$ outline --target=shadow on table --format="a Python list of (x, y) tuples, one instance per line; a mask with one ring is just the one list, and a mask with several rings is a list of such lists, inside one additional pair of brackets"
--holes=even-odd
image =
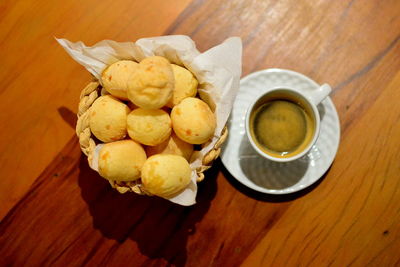
[(86, 157), (82, 155), (79, 166), (80, 172), (78, 181), (83, 199), (87, 203), (93, 222), (94, 228), (99, 229), (106, 238), (113, 239), (121, 243), (130, 238), (136, 242), (141, 253), (152, 259), (163, 258), (170, 264), (181, 266), (185, 265), (187, 257), (186, 248), (188, 237), (196, 232), (195, 224), (200, 221), (209, 209), (210, 203), (216, 194), (217, 188), (216, 179), (218, 170), (214, 168), (207, 173), (207, 183), (200, 183), (196, 205), (189, 207), (183, 207), (157, 197), (150, 197), (142, 196), (132, 193), (120, 194), (110, 187), (109, 183), (88, 167)]
[(64, 121), (73, 129), (75, 129), (77, 120), (77, 116), (76, 113), (75, 113), (68, 108), (64, 106), (60, 106), (62, 107), (58, 107), (57, 111)]
[[(196, 205), (189, 207), (179, 206), (161, 198), (142, 196), (132, 193), (120, 194), (110, 187), (109, 183), (89, 167), (86, 156), (82, 155), (80, 161), (78, 182), (81, 189), (81, 194), (88, 207), (93, 220), (94, 228), (100, 230), (104, 237), (116, 240), (121, 244), (129, 238), (135, 241), (141, 253), (150, 258), (156, 259), (161, 258), (176, 266), (184, 266), (187, 258), (186, 245), (189, 235), (196, 233), (195, 224), (201, 220), (210, 207), (210, 203), (216, 194), (217, 188), (216, 178), (218, 173), (218, 168), (213, 168), (207, 171), (207, 183), (199, 183)], [(62, 106), (57, 109), (63, 120), (74, 129), (76, 124), (76, 114), (66, 107)]]

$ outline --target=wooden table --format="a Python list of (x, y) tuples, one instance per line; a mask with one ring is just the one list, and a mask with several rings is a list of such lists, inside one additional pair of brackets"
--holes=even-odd
[[(168, 1), (159, 0), (133, 1), (122, 0), (86, 1), (5, 0), (0, 3), (0, 121), (2, 128), (0, 137), (0, 266), (56, 266), (97, 265), (124, 266), (236, 266), (242, 264), (249, 266), (366, 266), (400, 266), (400, 43), (400, 0), (294, 1), (216, 1), (190, 0)], [(121, 195), (110, 189), (109, 184), (88, 167), (86, 160), (80, 151), (74, 129), (79, 93), (90, 79), (90, 75), (69, 57), (53, 38), (62, 37), (91, 45), (103, 39), (130, 41), (143, 37), (183, 33), (194, 39), (201, 52), (232, 36), (241, 36), (243, 43), (243, 76), (260, 69), (274, 67), (290, 69), (306, 74), (319, 83), (328, 82), (333, 88), (332, 98), (339, 113), (341, 125), (341, 143), (334, 163), (321, 181), (305, 191), (292, 195), (277, 197), (257, 194), (240, 186), (224, 169), (219, 160), (207, 174), (207, 178), (200, 186), (197, 206), (181, 207), (160, 199), (127, 194)]]

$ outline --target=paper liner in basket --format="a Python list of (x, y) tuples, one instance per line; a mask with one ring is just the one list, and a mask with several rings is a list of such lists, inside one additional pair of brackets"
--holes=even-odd
[[(197, 176), (196, 169), (201, 168), (203, 157), (215, 146), (227, 121), (235, 98), (238, 91), (241, 72), (242, 43), (240, 38), (236, 37), (229, 38), (222, 43), (202, 53), (198, 51), (192, 39), (187, 36), (179, 35), (166, 36), (140, 39), (135, 42), (117, 42), (109, 40), (104, 40), (90, 47), (80, 42), (73, 43), (65, 39), (56, 39), (73, 59), (82, 65), (101, 82), (101, 75), (104, 69), (111, 64), (124, 59), (134, 60), (138, 62), (147, 57), (156, 55), (165, 57), (172, 63), (184, 66), (194, 74), (199, 82), (198, 92), (201, 98), (208, 103), (215, 114), (217, 119), (217, 126), (212, 140), (203, 146), (201, 150), (193, 156), (190, 164), (192, 171), (191, 181), (187, 188), (169, 200), (175, 203), (186, 206), (195, 204), (197, 189), (196, 180)], [(97, 171), (97, 155), (94, 155), (91, 167)], [(94, 151), (98, 153), (99, 147)]]

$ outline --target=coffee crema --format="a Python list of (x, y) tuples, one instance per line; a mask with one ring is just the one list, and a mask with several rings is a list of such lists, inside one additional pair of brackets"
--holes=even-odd
[(311, 108), (306, 106), (300, 98), (287, 94), (274, 94), (267, 97), (261, 101), (258, 106), (254, 108), (250, 116), (250, 133), (257, 146), (264, 152), (272, 156), (282, 158), (291, 157), (303, 151), (309, 144), (313, 138), (315, 130), (315, 120), (311, 112)]

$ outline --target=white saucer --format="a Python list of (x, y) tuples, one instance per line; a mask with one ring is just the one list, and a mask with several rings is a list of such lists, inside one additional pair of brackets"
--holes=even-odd
[(239, 92), (235, 100), (228, 124), (229, 133), (221, 154), (222, 161), (228, 171), (242, 184), (257, 191), (270, 194), (287, 194), (301, 190), (309, 186), (321, 178), (331, 165), (338, 149), (340, 136), (340, 127), (338, 115), (334, 105), (329, 97), (318, 105), (321, 119), (320, 135), (312, 150), (303, 158), (287, 163), (279, 163), (268, 160), (258, 155), (256, 151), (250, 145), (245, 132), (245, 118), (247, 109), (252, 102), (269, 88), (280, 86), (309, 91), (317, 89), (319, 85), (309, 78), (297, 72), (280, 69), (265, 69), (251, 74), (241, 79)]

